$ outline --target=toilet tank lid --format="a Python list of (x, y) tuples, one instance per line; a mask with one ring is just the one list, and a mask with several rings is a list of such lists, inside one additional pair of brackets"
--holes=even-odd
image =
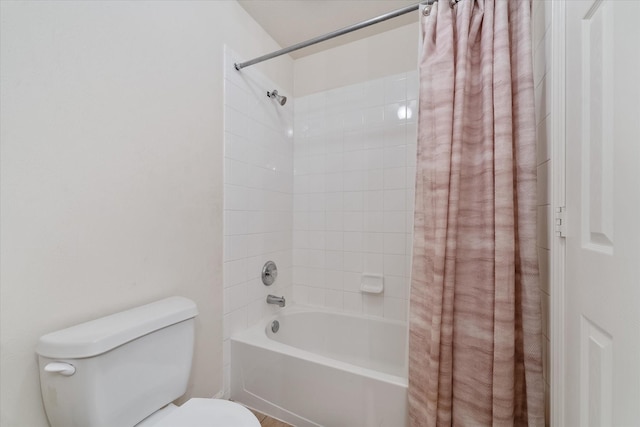
[(195, 303), (189, 299), (182, 297), (172, 297), (117, 313), (44, 335), (39, 340), (36, 351), (41, 356), (52, 358), (83, 358), (96, 356), (135, 339), (160, 329), (195, 317), (198, 313)]

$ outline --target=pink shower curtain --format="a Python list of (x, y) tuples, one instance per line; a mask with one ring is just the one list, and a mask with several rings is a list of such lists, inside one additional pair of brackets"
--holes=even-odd
[(544, 426), (544, 405), (541, 354), (541, 322), (536, 249), (536, 194), (534, 105), (530, 29), (530, 2), (526, 0), (462, 0), (452, 7), (449, 0), (441, 0), (432, 7), (430, 16), (421, 18), (424, 38), (420, 72), (421, 84), (414, 244), (410, 312), (409, 413), (412, 426)]

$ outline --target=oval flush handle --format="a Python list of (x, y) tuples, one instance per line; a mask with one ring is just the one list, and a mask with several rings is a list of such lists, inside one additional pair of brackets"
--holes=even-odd
[(54, 362), (47, 364), (44, 368), (45, 372), (58, 373), (64, 376), (70, 376), (74, 374), (76, 370), (74, 366), (70, 364), (61, 362)]

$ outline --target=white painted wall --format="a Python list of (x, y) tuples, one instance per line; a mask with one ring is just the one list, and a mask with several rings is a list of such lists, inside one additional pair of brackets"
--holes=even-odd
[[(197, 322), (197, 348), (188, 396), (211, 396), (222, 389), (223, 329), (222, 285), (223, 229), (223, 43), (247, 58), (279, 48), (235, 1), (195, 2), (65, 2), (1, 2), (1, 118), (0, 343), (0, 424), (4, 427), (47, 426), (41, 402), (34, 345), (42, 334), (176, 293), (194, 299), (201, 310)], [(258, 67), (287, 92), (292, 92), (292, 60), (281, 58)]]
[(553, 222), (551, 208), (551, 128), (552, 112), (550, 106), (551, 74), (549, 73), (551, 64), (551, 1), (537, 0), (533, 2), (532, 31), (534, 62), (535, 107), (537, 131), (537, 153), (538, 237), (537, 241), (540, 277), (539, 281), (541, 292), (543, 336), (543, 360), (545, 387), (545, 402), (547, 425), (549, 424), (550, 367), (550, 281), (551, 239)]
[(419, 26), (418, 28), (418, 13), (416, 10), (416, 23), (408, 25), (314, 54), (296, 60), (294, 66), (295, 71), (294, 92), (296, 97), (303, 96), (322, 91), (333, 89), (410, 71), (417, 70)]

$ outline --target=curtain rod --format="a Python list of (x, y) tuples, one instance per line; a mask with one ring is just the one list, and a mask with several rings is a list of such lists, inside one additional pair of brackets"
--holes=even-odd
[(389, 12), (385, 14), (343, 28), (293, 45), (253, 59), (248, 61), (234, 64), (235, 69), (239, 71), (243, 68), (289, 53), (336, 37), (345, 34), (394, 18), (408, 13), (417, 10), (421, 4), (433, 4), (436, 0), (427, 0)]

